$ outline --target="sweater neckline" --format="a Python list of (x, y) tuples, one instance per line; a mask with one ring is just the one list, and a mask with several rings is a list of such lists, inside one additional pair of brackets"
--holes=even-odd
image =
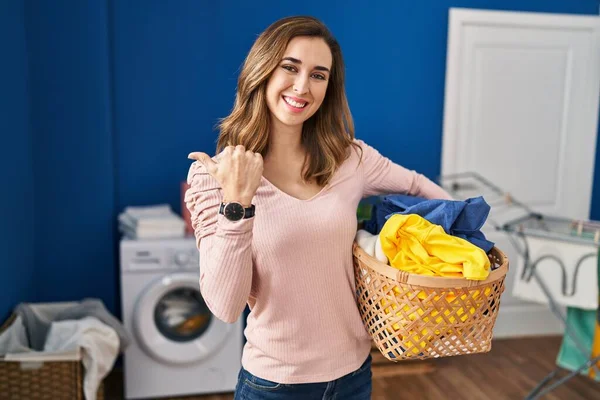
[(282, 190), (263, 176), (261, 176), (262, 181), (268, 186), (272, 188), (277, 193), (294, 201), (304, 203), (310, 202), (320, 197), (327, 190), (332, 186), (332, 183), (336, 181), (339, 176), (346, 165), (350, 158), (349, 156), (337, 169), (329, 181), (326, 185), (322, 187), (320, 191), (311, 197), (306, 199), (301, 199), (290, 194)]
[(329, 184), (326, 185), (321, 188), (321, 190), (309, 198), (305, 199), (302, 199), (294, 196), (282, 190), (263, 176), (261, 178), (265, 183), (266, 185), (271, 187), (278, 193), (295, 201), (302, 202), (309, 202), (319, 197), (329, 186)]

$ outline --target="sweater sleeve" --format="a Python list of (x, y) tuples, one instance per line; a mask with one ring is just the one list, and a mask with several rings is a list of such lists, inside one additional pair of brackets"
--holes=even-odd
[(442, 199), (449, 200), (453, 198), (442, 188), (423, 175), (394, 163), (389, 159), (381, 155), (378, 151), (361, 140), (356, 139), (356, 143), (363, 149), (362, 162), (365, 180), (363, 192), (363, 197), (385, 194), (399, 193), (422, 197), (429, 199)]
[(244, 309), (250, 294), (252, 278), (252, 233), (254, 218), (244, 219), (233, 222), (218, 213), (222, 197), (218, 182), (213, 178), (199, 162), (194, 162), (190, 167), (187, 180), (189, 187), (185, 194), (184, 201), (191, 215), (191, 222), (199, 251), (200, 267), (200, 290), (207, 305), (215, 316), (225, 322), (232, 323), (238, 319)]

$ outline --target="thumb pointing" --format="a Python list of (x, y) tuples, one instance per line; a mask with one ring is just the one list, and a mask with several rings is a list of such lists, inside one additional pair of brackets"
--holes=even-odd
[(212, 175), (217, 169), (217, 164), (208, 154), (201, 152), (193, 152), (188, 155), (189, 160), (190, 159), (196, 160), (198, 161), (203, 165), (204, 165), (208, 172)]

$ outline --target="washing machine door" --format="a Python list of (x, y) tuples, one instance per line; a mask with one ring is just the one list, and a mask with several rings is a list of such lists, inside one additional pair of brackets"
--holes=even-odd
[(199, 281), (198, 274), (186, 273), (166, 275), (157, 279), (149, 284), (137, 300), (133, 317), (134, 334), (138, 342), (147, 354), (160, 362), (172, 364), (185, 364), (198, 362), (206, 358), (219, 349), (233, 329), (232, 325), (219, 320), (210, 312), (199, 291)]

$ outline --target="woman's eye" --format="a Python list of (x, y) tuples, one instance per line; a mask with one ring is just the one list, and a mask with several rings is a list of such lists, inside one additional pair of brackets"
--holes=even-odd
[(292, 72), (296, 72), (296, 68), (294, 66), (288, 65), (283, 65), (282, 68), (288, 71)]
[(320, 80), (326, 80), (326, 77), (324, 75), (318, 74), (313, 74), (313, 77)]

